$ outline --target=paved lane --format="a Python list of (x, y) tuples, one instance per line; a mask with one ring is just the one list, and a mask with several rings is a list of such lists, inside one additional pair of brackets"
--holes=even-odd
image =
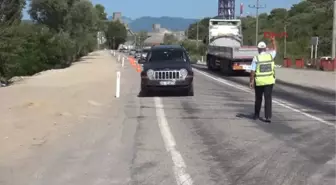
[[(294, 85), (288, 82), (277, 80), (276, 84), (274, 88), (273, 95), (278, 100), (284, 101), (291, 106), (306, 113), (316, 115), (330, 122), (335, 122), (336, 110), (336, 103), (335, 99), (336, 93), (335, 91), (313, 88), (314, 85), (311, 85), (312, 87)], [(195, 65), (196, 69), (198, 69), (204, 72), (208, 73), (217, 78), (224, 79), (230, 83), (233, 83), (248, 87), (249, 82), (249, 78), (246, 76), (236, 76), (226, 77), (220, 74), (208, 71), (204, 65)]]
[[(196, 184), (270, 184), (310, 184), (314, 182), (308, 177), (316, 173), (323, 175), (314, 175), (320, 179), (331, 180), (326, 184), (333, 184), (335, 176), (332, 165), (327, 164), (335, 155), (335, 132), (334, 128), (297, 113), (278, 105), (274, 105), (274, 113), (272, 125), (250, 120), (250, 114), (253, 109), (253, 95), (249, 93), (227, 86), (196, 73), (195, 86), (196, 96), (191, 98), (163, 98), (167, 118), (178, 144), (178, 148), (185, 157), (189, 172)], [(320, 180), (317, 184), (323, 184)]]
[(253, 94), (241, 88), (237, 85), (231, 86), (196, 72), (195, 83), (195, 97), (168, 96), (164, 94), (154, 97), (137, 97), (140, 89), (139, 74), (127, 63), (126, 68), (121, 69), (121, 99), (114, 99), (111, 94), (111, 101), (104, 106), (89, 115), (70, 133), (64, 133), (64, 138), (55, 143), (49, 143), (33, 150), (30, 157), (18, 160), (10, 166), (0, 166), (0, 184), (10, 184), (17, 185), (28, 184), (97, 185), (125, 184), (144, 185), (172, 185), (176, 184), (193, 185), (308, 185), (335, 184), (335, 127), (317, 121), (308, 116), (274, 103), (274, 113), (272, 125), (250, 119), (253, 108)]

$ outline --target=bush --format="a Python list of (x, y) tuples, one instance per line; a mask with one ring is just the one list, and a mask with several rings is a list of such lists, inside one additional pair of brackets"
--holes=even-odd
[(0, 57), (1, 61), (0, 70), (0, 75), (4, 82), (14, 76), (21, 76), (32, 75), (43, 70), (58, 68), (62, 68), (70, 66), (72, 62), (94, 50), (95, 45), (93, 37), (84, 39), (82, 38), (72, 39), (68, 33), (64, 32), (54, 33), (46, 26), (31, 24), (20, 24), (22, 25), (14, 26), (7, 30), (5, 37), (9, 39), (4, 39), (0, 47)]
[[(97, 33), (100, 29), (99, 24), (103, 20), (99, 20), (98, 15), (104, 15), (103, 8), (96, 9), (91, 2), (83, 0), (78, 0), (72, 3), (67, 0), (51, 0), (45, 1), (31, 0), (29, 12), (33, 20), (32, 22), (20, 22), (20, 16), (16, 17), (11, 17), (10, 21), (6, 21), (0, 22), (0, 82), (7, 83), (9, 79), (15, 76), (21, 76), (32, 75), (43, 70), (68, 67), (75, 61), (91, 52), (95, 50), (97, 45)], [(20, 2), (23, 5), (24, 1), (17, 1), (16, 7), (15, 11), (19, 11), (23, 6), (19, 6)], [(12, 4), (6, 4), (8, 10), (13, 9)], [(4, 16), (11, 16), (10, 12)], [(16, 18), (16, 22), (11, 20)], [(113, 32), (113, 28), (109, 31)]]

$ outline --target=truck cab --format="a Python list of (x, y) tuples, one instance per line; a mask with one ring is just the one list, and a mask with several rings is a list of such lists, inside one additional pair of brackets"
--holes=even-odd
[(243, 46), (242, 24), (240, 19), (222, 19), (218, 17), (209, 20), (209, 36), (207, 52), (206, 58), (207, 64), (209, 70), (219, 70), (224, 73), (231, 74), (231, 73), (248, 72), (250, 71), (250, 68), (253, 57), (258, 54), (258, 50), (256, 46)]
[[(237, 40), (238, 38), (240, 43), (242, 46), (242, 31), (241, 20), (237, 19), (230, 20), (222, 19), (210, 19), (209, 22), (209, 45), (217, 45), (219, 44), (215, 44), (221, 40), (219, 39), (223, 37), (232, 36), (237, 37)], [(226, 44), (225, 42), (221, 44)]]

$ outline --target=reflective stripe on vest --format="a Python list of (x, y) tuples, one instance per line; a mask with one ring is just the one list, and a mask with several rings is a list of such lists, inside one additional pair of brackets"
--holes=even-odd
[(255, 78), (256, 86), (260, 86), (273, 84), (275, 83), (274, 72), (274, 62), (273, 58), (271, 54), (261, 54), (256, 57), (257, 59), (255, 75)]

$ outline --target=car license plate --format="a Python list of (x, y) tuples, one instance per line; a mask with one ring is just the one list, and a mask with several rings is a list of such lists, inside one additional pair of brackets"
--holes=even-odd
[(175, 85), (175, 81), (160, 81), (160, 85), (166, 85), (164, 86), (169, 85)]
[(243, 65), (243, 69), (246, 70), (251, 70), (251, 66), (249, 65)]
[(236, 70), (242, 70), (243, 69), (242, 66), (233, 66), (233, 69)]

